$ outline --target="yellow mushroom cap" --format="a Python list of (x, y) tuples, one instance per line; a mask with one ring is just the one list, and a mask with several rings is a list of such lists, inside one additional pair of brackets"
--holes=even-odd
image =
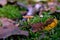
[(23, 18), (33, 18), (33, 16), (23, 16)]
[(33, 0), (32, 1), (37, 2), (44, 1), (48, 1), (46, 0)]

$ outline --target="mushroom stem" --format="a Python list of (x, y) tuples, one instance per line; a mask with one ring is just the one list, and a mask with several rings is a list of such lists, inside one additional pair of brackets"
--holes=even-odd
[(29, 23), (29, 18), (27, 20)]
[(23, 16), (23, 18), (27, 18), (27, 22), (29, 23), (29, 21), (32, 17), (33, 19), (33, 16)]

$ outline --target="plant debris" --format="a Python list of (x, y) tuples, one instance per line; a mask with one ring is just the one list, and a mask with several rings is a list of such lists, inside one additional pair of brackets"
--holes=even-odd
[(12, 23), (15, 22), (11, 20), (6, 18), (0, 18), (1, 23), (2, 21), (2, 26), (0, 28), (0, 40), (2, 38), (6, 38), (12, 35), (21, 35), (28, 36), (29, 35), (27, 31), (25, 31), (19, 30), (18, 26), (15, 26), (17, 25)]
[(39, 22), (39, 23), (34, 24), (30, 25), (32, 26), (32, 31), (35, 32), (42, 30), (44, 28), (44, 24)]

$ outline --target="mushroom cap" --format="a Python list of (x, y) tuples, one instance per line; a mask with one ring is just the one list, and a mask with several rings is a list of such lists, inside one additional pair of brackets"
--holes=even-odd
[(31, 0), (35, 2), (47, 1), (48, 0)]
[(23, 18), (33, 18), (33, 16), (23, 16)]

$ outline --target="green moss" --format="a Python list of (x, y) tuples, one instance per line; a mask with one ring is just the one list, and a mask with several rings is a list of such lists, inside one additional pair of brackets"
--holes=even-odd
[(0, 17), (6, 17), (11, 19), (20, 18), (22, 17), (18, 8), (14, 6), (10, 5), (7, 5), (1, 8), (0, 9)]

